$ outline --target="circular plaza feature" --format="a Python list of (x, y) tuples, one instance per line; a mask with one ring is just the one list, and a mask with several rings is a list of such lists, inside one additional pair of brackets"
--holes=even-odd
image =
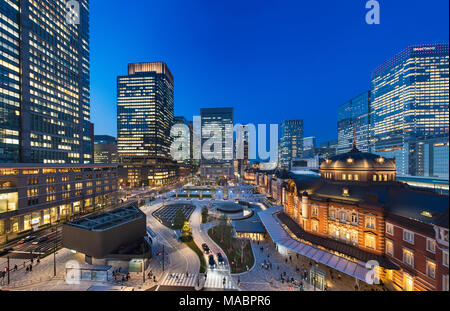
[(229, 213), (231, 214), (243, 212), (244, 208), (242, 205), (232, 202), (217, 202), (213, 203), (213, 205), (216, 209), (217, 210), (224, 213)]

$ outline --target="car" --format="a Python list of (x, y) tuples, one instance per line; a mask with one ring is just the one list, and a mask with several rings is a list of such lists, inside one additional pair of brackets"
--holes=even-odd
[(204, 244), (203, 242), (202, 247), (205, 253), (209, 253), (210, 251), (210, 250), (207, 244), (205, 242)]
[(36, 241), (33, 241), (32, 244), (35, 245), (45, 242), (49, 240), (48, 236), (43, 236), (45, 237), (42, 237)]
[(0, 256), (3, 256), (7, 254), (13, 250), (12, 248), (6, 248), (0, 251)]
[(30, 241), (34, 240), (37, 237), (33, 235), (29, 236), (26, 236), (26, 237), (22, 239), (17, 242), (19, 244), (23, 244)]
[(217, 253), (217, 257), (219, 264), (224, 264), (224, 259), (221, 253), (219, 253), (221, 252)]
[(216, 263), (213, 255), (209, 255), (209, 264), (211, 268), (214, 268), (216, 265)]

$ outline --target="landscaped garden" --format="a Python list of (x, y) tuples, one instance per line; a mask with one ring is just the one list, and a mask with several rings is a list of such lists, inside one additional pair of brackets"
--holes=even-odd
[(246, 271), (252, 267), (254, 263), (254, 258), (250, 242), (245, 239), (238, 239), (233, 236), (233, 226), (227, 222), (225, 218), (221, 218), (218, 225), (208, 230), (208, 234), (222, 249), (225, 253), (228, 259), (231, 273), (241, 273)]

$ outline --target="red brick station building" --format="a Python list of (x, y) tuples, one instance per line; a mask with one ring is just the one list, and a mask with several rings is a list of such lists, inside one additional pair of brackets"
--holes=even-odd
[[(260, 171), (256, 169), (246, 170), (244, 177), (246, 182), (257, 186), (260, 192), (265, 193), (278, 208), (269, 208), (260, 217), (271, 237), (284, 234), (283, 241), (292, 249), (299, 249), (300, 254), (343, 272), (353, 276), (355, 272), (369, 261), (374, 260), (380, 265), (375, 268), (375, 280), (381, 280), (389, 289), (409, 291), (449, 291), (449, 197), (430, 190), (415, 188), (396, 180), (395, 159), (389, 159), (374, 154), (360, 152), (355, 145), (350, 152), (329, 158), (320, 166), (320, 177), (290, 174), (285, 171)], [(279, 225), (279, 233), (271, 234), (267, 224)]]

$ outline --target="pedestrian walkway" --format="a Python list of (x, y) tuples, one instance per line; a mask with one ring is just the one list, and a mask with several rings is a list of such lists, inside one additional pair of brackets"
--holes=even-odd
[[(238, 289), (232, 277), (230, 277), (228, 273), (224, 271), (222, 274), (221, 271), (215, 271), (214, 273), (210, 272), (207, 275), (206, 281), (204, 287), (207, 288), (214, 289), (237, 290)], [(224, 281), (224, 277), (225, 279), (225, 284)]]
[(234, 280), (239, 284), (240, 289), (250, 291), (291, 291), (300, 289), (299, 284), (302, 283), (302, 290), (308, 291), (315, 290), (304, 277), (303, 270), (299, 268), (302, 266), (297, 266), (296, 258), (290, 258), (282, 255), (277, 252), (272, 242), (265, 241), (260, 243), (252, 242), (252, 248), (255, 259), (255, 266), (248, 272), (233, 275)]
[(174, 273), (166, 273), (163, 277), (161, 284), (163, 286), (191, 287), (195, 287), (198, 276), (198, 274), (175, 273)]

